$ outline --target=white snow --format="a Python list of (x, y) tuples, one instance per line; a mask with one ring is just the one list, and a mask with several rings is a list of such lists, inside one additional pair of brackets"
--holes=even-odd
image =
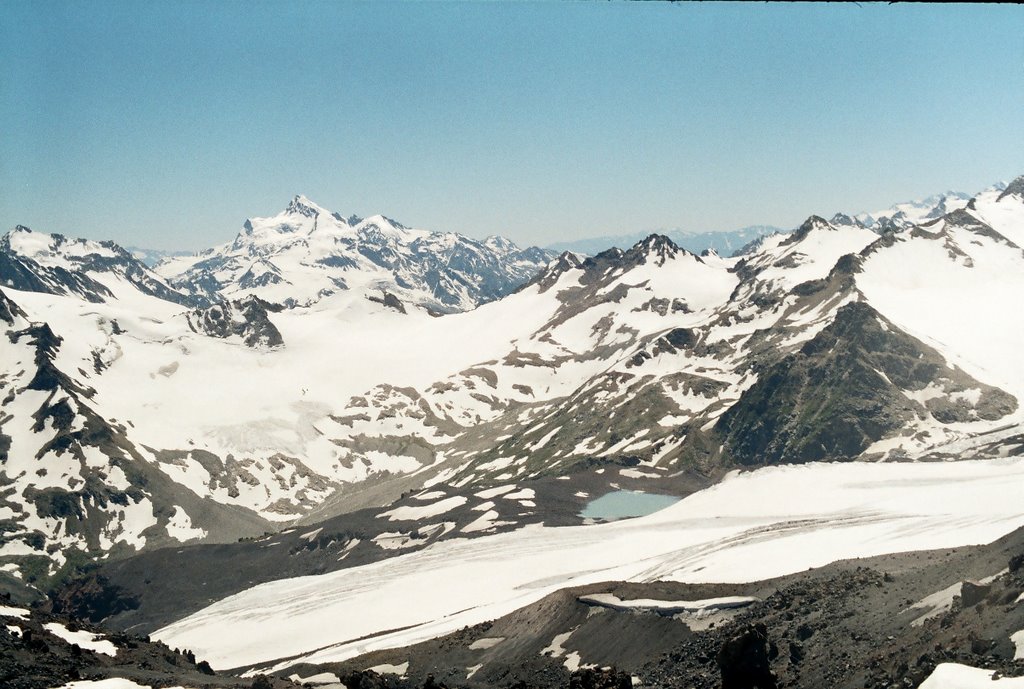
[(77, 644), (83, 649), (111, 656), (117, 656), (117, 648), (111, 641), (103, 639), (101, 635), (88, 632), (83, 630), (75, 631), (70, 631), (62, 624), (53, 622), (42, 625), (49, 632), (71, 644)]
[(436, 490), (432, 491), (428, 491), (417, 494), (412, 497), (417, 500), (426, 501), (431, 501), (439, 499), (437, 498), (442, 498), (446, 495), (443, 491)]
[(480, 491), (474, 494), (475, 496), (485, 500), (489, 500), (517, 489), (516, 485), (504, 485)]
[(502, 496), (503, 499), (512, 500), (530, 500), (535, 498), (535, 489), (525, 488), (512, 493), (508, 493)]
[(1010, 640), (1015, 644), (1015, 653), (1014, 657), (1016, 660), (1020, 660), (1024, 659), (1024, 629), (1011, 635)]
[(468, 648), (471, 650), (479, 650), (492, 648), (505, 640), (505, 637), (486, 637), (475, 640)]
[(578, 628), (578, 626), (566, 632), (559, 634), (554, 637), (549, 645), (540, 651), (540, 655), (550, 655), (555, 658), (562, 657), (566, 652), (564, 644)]
[(743, 474), (730, 474), (723, 482), (650, 516), (599, 525), (556, 528), (532, 526), (513, 532), (473, 539), (440, 541), (423, 550), (336, 573), (269, 582), (225, 599), (155, 633), (156, 637), (174, 646), (191, 648), (217, 667), (234, 667), (299, 655), (287, 663), (336, 661), (373, 650), (409, 645), (506, 614), (562, 587), (612, 580), (706, 582), (739, 582), (766, 579), (848, 558), (989, 542), (1024, 524), (1024, 509), (1017, 489), (1024, 478), (1024, 459), (945, 463), (831, 464), (773, 467)]
[[(109, 678), (100, 680), (80, 680), (69, 682), (54, 689), (151, 689), (150, 685), (142, 685), (130, 680), (122, 678)], [(182, 689), (182, 687), (171, 687), (168, 689)]]
[(993, 678), (994, 671), (981, 669), (953, 663), (940, 663), (930, 676), (920, 685), (918, 689), (1024, 689), (1024, 677), (1011, 678), (1001, 677), (997, 679)]
[(662, 614), (671, 615), (684, 612), (701, 614), (702, 613), (744, 607), (756, 601), (756, 598), (739, 596), (723, 597), (690, 601), (669, 601), (650, 599), (640, 599), (622, 600), (613, 594), (605, 593), (597, 593), (578, 597), (580, 602), (618, 610), (654, 611)]
[(929, 619), (949, 610), (953, 602), (954, 597), (960, 594), (962, 587), (962, 582), (958, 582), (927, 596), (910, 607), (911, 610), (921, 610), (925, 611), (911, 622), (912, 626), (920, 626)]
[(31, 612), (27, 609), (3, 605), (0, 605), (0, 616), (13, 617), (24, 619), (28, 618)]
[(619, 471), (619, 475), (629, 478), (660, 478), (662, 475), (654, 472), (648, 472), (635, 469), (625, 468)]
[(193, 526), (189, 516), (182, 507), (176, 506), (175, 511), (170, 518), (166, 527), (169, 536), (181, 542), (197, 539), (201, 539), (207, 537), (207, 531)]
[(493, 509), (485, 511), (479, 518), (462, 528), (462, 533), (470, 533), (488, 530), (496, 526), (499, 513)]
[(288, 677), (292, 681), (301, 684), (312, 684), (316, 685), (325, 684), (336, 684), (341, 682), (341, 679), (335, 674), (331, 672), (322, 672), (305, 677), (295, 674)]
[(579, 670), (581, 666), (586, 667), (587, 665), (582, 664), (582, 659), (580, 653), (577, 651), (573, 651), (566, 654), (563, 664), (565, 668), (571, 672)]
[(409, 662), (407, 661), (400, 664), (382, 664), (367, 668), (368, 671), (372, 671), (381, 674), (392, 674), (404, 677), (408, 670)]
[[(924, 610), (922, 614), (911, 622), (912, 626), (920, 626), (927, 620), (945, 612), (951, 608), (954, 597), (961, 594), (963, 582), (958, 581), (950, 586), (927, 596), (920, 601), (910, 606), (909, 610)], [(975, 582), (982, 585), (989, 584), (1009, 571), (1004, 569), (996, 573)]]
[(902, 329), (942, 352), (951, 361), (982, 382), (997, 386), (1024, 400), (1024, 357), (1018, 356), (1024, 337), (1024, 319), (1012, 316), (1020, 309), (1019, 298), (1024, 292), (1024, 258), (1020, 249), (952, 226), (943, 228), (953, 246), (971, 259), (971, 265), (966, 265), (960, 256), (951, 256), (949, 248), (940, 240), (900, 235), (892, 247), (872, 253), (864, 262), (863, 271), (856, 276), (857, 284), (871, 305)]
[(378, 517), (386, 517), (391, 521), (412, 521), (430, 518), (446, 513), (466, 503), (468, 498), (461, 496), (454, 496), (429, 504), (421, 506), (401, 506), (382, 513)]

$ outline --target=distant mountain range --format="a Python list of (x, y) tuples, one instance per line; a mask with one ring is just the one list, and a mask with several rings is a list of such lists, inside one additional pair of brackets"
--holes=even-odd
[[(965, 207), (972, 196), (963, 192), (949, 191), (918, 200), (900, 203), (880, 211), (858, 213), (851, 216), (838, 212), (831, 222), (838, 224), (856, 223), (879, 232), (888, 229), (902, 229), (938, 218), (950, 212)], [(731, 256), (740, 254), (762, 237), (778, 233), (787, 233), (793, 230), (769, 225), (753, 225), (734, 230), (712, 231), (689, 231), (676, 228), (667, 230), (661, 229), (654, 232), (668, 237), (679, 246), (697, 254), (707, 251), (713, 251), (722, 256)], [(628, 248), (652, 233), (648, 231), (598, 237), (552, 243), (545, 248), (557, 252), (568, 251), (591, 256), (613, 247)], [(997, 184), (990, 189), (1002, 192), (1006, 184)]]
[[(788, 231), (781, 228), (769, 225), (754, 225), (731, 231), (692, 232), (678, 229), (659, 230), (655, 233), (666, 236), (680, 247), (697, 254), (710, 250), (722, 256), (730, 256), (759, 237)], [(606, 236), (554, 243), (547, 246), (548, 250), (559, 252), (570, 251), (584, 255), (592, 256), (613, 247), (624, 249), (632, 246), (652, 233), (650, 232), (635, 232), (621, 235)]]

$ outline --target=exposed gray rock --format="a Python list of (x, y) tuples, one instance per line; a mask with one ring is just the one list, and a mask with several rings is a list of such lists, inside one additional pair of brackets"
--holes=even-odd
[(279, 331), (270, 320), (268, 313), (280, 311), (282, 307), (265, 301), (255, 296), (251, 295), (240, 300), (227, 301), (204, 308), (195, 310), (188, 315), (188, 324), (193, 331), (222, 339), (234, 336), (240, 337), (247, 346), (255, 348), (271, 348), (283, 346), (284, 342)]

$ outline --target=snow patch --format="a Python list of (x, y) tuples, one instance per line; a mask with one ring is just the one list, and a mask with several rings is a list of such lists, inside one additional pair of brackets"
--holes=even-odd
[(103, 639), (101, 635), (88, 632), (83, 630), (77, 631), (70, 631), (61, 623), (47, 623), (42, 626), (51, 633), (69, 643), (79, 645), (82, 649), (92, 651), (110, 656), (116, 656), (117, 648), (111, 641)]
[(367, 668), (367, 671), (372, 671), (381, 674), (393, 674), (403, 678), (405, 677), (409, 666), (409, 661), (399, 664), (382, 664)]
[(611, 593), (600, 593), (581, 596), (577, 599), (582, 603), (595, 605), (621, 611), (650, 611), (665, 615), (672, 615), (682, 613), (694, 613), (699, 615), (708, 612), (740, 608), (745, 607), (759, 599), (752, 597), (735, 596), (706, 599), (691, 601), (667, 601), (651, 599), (643, 599), (623, 600)]
[(379, 517), (386, 517), (391, 521), (414, 521), (434, 517), (448, 512), (465, 504), (469, 500), (463, 496), (453, 496), (427, 505), (419, 506), (403, 506), (381, 513)]
[(337, 684), (342, 681), (337, 675), (331, 672), (323, 672), (306, 677), (302, 677), (298, 674), (294, 674), (288, 677), (292, 681), (301, 684), (312, 684), (316, 685), (325, 684)]
[(938, 665), (931, 675), (920, 685), (919, 689), (1024, 689), (1024, 677), (1009, 678), (1005, 677), (993, 678), (994, 671), (982, 669), (951, 663), (943, 663)]
[(28, 618), (30, 614), (29, 610), (22, 608), (0, 605), (0, 616), (13, 617), (24, 619)]

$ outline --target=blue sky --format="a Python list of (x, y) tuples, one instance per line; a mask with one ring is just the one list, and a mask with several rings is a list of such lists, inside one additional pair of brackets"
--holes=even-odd
[(1017, 6), (546, 2), (424, 3), (104, 1), (50, 2), (7, 0), (0, 8), (0, 223), (157, 248), (201, 248), (232, 239), (246, 217), (274, 214), (297, 192), (343, 214), (383, 213), (416, 227), (482, 236), (501, 233), (523, 244), (672, 227), (697, 230), (731, 229), (750, 224), (796, 225), (811, 213), (870, 210), (951, 188), (972, 192), (1024, 172), (1024, 8)]

